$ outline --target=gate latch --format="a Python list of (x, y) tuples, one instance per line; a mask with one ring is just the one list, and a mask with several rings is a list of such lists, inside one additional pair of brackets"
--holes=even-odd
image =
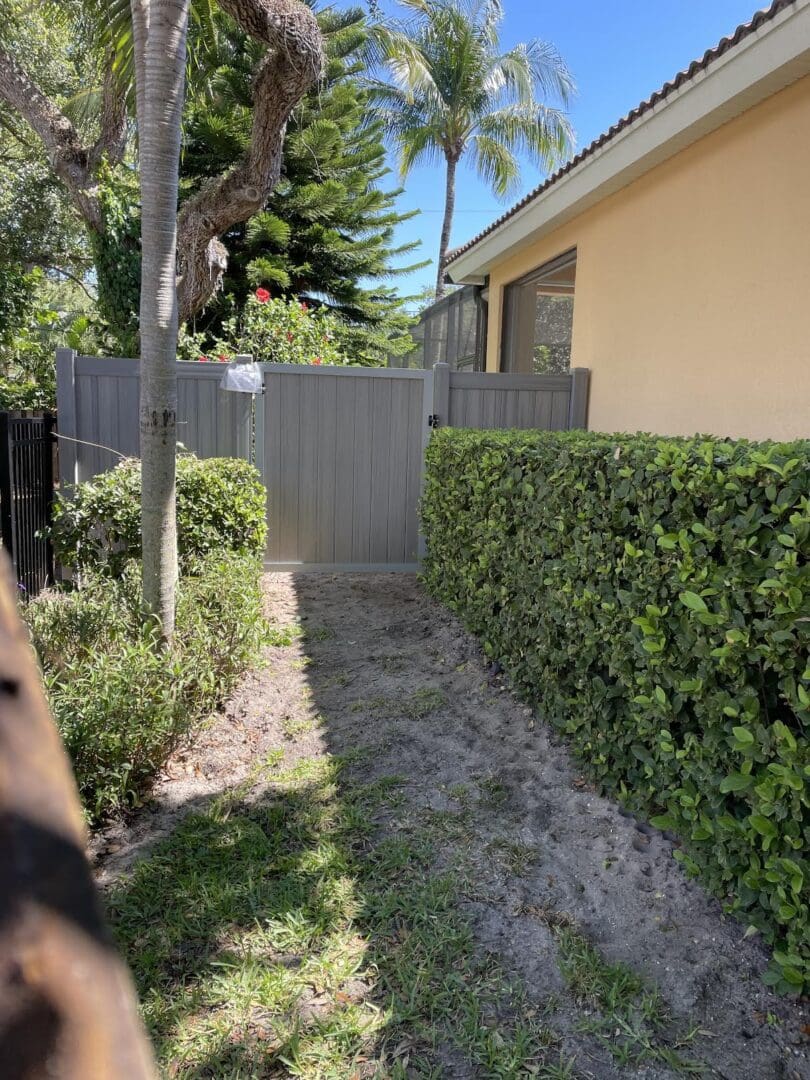
[(440, 425), (440, 419), (438, 414), (430, 414), (428, 417), (428, 426), (435, 429), (438, 429)]

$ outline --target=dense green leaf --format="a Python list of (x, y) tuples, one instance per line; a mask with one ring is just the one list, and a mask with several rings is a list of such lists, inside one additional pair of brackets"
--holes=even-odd
[(682, 838), (676, 857), (688, 873), (695, 874), (778, 949), (769, 980), (783, 991), (795, 991), (810, 959), (810, 909), (805, 884), (810, 878), (810, 692), (810, 443), (756, 445), (725, 440), (614, 436), (575, 432), (480, 432), (445, 429), (431, 438), (422, 514), (428, 545), (424, 574), (428, 589), (456, 611), (508, 673), (513, 685), (561, 729), (596, 781)]

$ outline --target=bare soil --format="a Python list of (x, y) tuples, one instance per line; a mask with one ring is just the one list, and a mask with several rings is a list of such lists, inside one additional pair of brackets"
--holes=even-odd
[[(268, 647), (261, 666), (247, 676), (225, 712), (170, 761), (147, 806), (95, 836), (91, 849), (103, 887), (118, 878), (184, 815), (247, 776), (259, 757), (282, 747), (287, 766), (298, 759), (366, 750), (349, 768), (363, 783), (394, 774), (404, 778), (405, 802), (396, 815), (467, 810), (464, 842), (476, 869), (476, 886), (463, 901), (482, 951), (492, 954), (542, 1008), (554, 1003), (550, 1022), (561, 1037), (564, 1058), (575, 1058), (576, 1076), (661, 1078), (676, 1075), (657, 1062), (629, 1072), (616, 1064), (600, 1042), (581, 1030), (587, 1012), (572, 997), (560, 971), (557, 942), (551, 928), (559, 914), (570, 917), (609, 963), (624, 962), (660, 993), (676, 1029), (701, 1029), (688, 1053), (707, 1064), (705, 1073), (733, 1080), (810, 1079), (807, 1006), (772, 995), (758, 978), (767, 965), (767, 950), (687, 876), (673, 858), (673, 842), (593, 791), (548, 725), (517, 700), (492, 671), (475, 640), (408, 575), (269, 574), (265, 580), (268, 613), (276, 627), (299, 625), (305, 633), (287, 647)], [(446, 1076), (475, 1076), (447, 1066)]]

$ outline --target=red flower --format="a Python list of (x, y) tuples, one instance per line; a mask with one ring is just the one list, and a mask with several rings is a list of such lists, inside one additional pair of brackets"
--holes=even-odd
[(294, 340), (294, 336), (292, 332), (288, 331), (286, 337), (287, 335), (287, 338), (288, 342), (292, 342)]
[(255, 292), (255, 296), (257, 300), (261, 303), (265, 303), (269, 301), (270, 297), (270, 293), (266, 289), (262, 288), (258, 288)]
[(203, 355), (201, 355), (197, 358), (199, 362), (206, 362), (208, 361), (208, 357)]
[(300, 306), (302, 311), (306, 312), (309, 310), (306, 302), (301, 302)]
[(312, 364), (315, 365), (321, 365), (322, 363), (322, 359), (321, 357), (317, 357), (312, 360)]
[(221, 362), (227, 363), (228, 361), (228, 357), (224, 354), (219, 354), (218, 360)]

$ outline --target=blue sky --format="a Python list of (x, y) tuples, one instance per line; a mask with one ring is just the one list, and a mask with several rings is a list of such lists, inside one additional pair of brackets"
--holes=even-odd
[[(536, 36), (554, 43), (576, 78), (578, 93), (570, 112), (579, 148), (584, 147), (663, 83), (754, 14), (757, 0), (556, 0), (504, 0), (505, 16), (502, 26), (502, 43), (505, 48)], [(444, 186), (443, 168), (414, 169), (405, 182), (405, 193), (398, 202), (400, 210), (419, 208), (423, 213), (400, 227), (398, 241), (422, 240), (420, 257), (435, 259), (443, 208)], [(518, 195), (500, 203), (468, 168), (460, 168), (452, 242), (455, 246), (472, 237), (542, 179), (542, 174), (526, 162)], [(435, 282), (435, 262), (429, 267), (399, 280), (400, 293), (415, 293)], [(383, 0), (383, 10), (393, 13), (398, 6), (392, 0)]]

